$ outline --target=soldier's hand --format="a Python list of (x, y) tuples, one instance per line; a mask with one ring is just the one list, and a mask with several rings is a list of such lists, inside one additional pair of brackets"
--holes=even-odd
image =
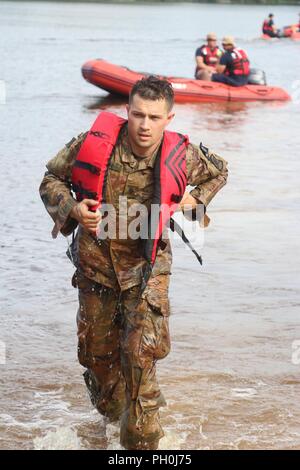
[[(195, 198), (189, 193), (185, 192), (179, 205), (178, 210), (181, 210), (188, 219), (191, 220), (190, 217), (190, 213), (193, 209), (195, 210), (196, 209), (198, 204), (199, 204)], [(206, 227), (210, 224), (210, 219), (207, 214), (204, 214), (200, 221), (198, 220), (201, 227)]]
[(188, 193), (190, 192), (185, 192), (180, 202), (179, 206), (179, 210), (185, 211), (184, 210), (186, 205), (189, 209), (194, 208), (197, 206), (197, 202), (195, 198)]
[(90, 208), (99, 205), (97, 201), (90, 199), (85, 199), (78, 203), (72, 210), (70, 214), (73, 218), (77, 220), (79, 224), (83, 226), (86, 230), (94, 234), (96, 234), (98, 226), (101, 220), (101, 215), (99, 211), (91, 211)]

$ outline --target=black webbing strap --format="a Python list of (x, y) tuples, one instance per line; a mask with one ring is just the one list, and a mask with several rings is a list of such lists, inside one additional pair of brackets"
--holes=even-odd
[(185, 234), (179, 224), (172, 218), (170, 218), (170, 229), (174, 232), (176, 231), (178, 234), (191, 250), (194, 254), (201, 265), (202, 265), (202, 259), (201, 255), (199, 255), (190, 242), (187, 238)]

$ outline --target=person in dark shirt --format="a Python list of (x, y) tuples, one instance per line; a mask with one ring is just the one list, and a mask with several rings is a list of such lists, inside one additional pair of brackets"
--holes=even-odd
[(274, 16), (271, 12), (268, 16), (268, 19), (264, 20), (262, 28), (263, 34), (267, 35), (270, 37), (279, 37), (279, 30), (275, 27), (274, 20), (273, 21)]
[(206, 39), (208, 43), (197, 48), (195, 56), (196, 62), (195, 78), (199, 80), (211, 80), (211, 76), (216, 70), (216, 66), (217, 66), (222, 55), (222, 51), (217, 44), (217, 37), (215, 33), (208, 33)]
[(227, 36), (223, 38), (222, 45), (225, 51), (221, 58), (219, 63), (216, 68), (216, 73), (212, 73), (212, 81), (224, 83), (233, 86), (242, 86), (247, 84), (250, 70), (250, 63), (246, 52), (242, 49), (236, 47), (234, 39), (232, 36)]

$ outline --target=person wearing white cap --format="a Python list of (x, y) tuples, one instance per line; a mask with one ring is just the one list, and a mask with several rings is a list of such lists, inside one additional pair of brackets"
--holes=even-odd
[(233, 86), (242, 86), (247, 84), (250, 71), (250, 63), (246, 52), (242, 49), (235, 46), (235, 39), (231, 36), (227, 36), (223, 38), (222, 45), (225, 51), (221, 58), (219, 63), (216, 68), (216, 73), (212, 73), (212, 81), (224, 83)]
[(197, 48), (195, 56), (196, 62), (195, 78), (201, 80), (211, 80), (211, 75), (216, 71), (216, 67), (219, 62), (222, 53), (221, 49), (217, 46), (217, 37), (215, 33), (208, 33), (206, 39), (208, 43), (201, 46), (202, 47)]

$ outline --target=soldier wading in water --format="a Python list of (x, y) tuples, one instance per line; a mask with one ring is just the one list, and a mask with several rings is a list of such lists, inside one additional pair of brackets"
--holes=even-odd
[[(205, 208), (220, 189), (226, 184), (227, 174), (226, 162), (203, 145), (198, 146), (191, 144), (186, 136), (164, 130), (175, 115), (172, 111), (174, 96), (172, 87), (167, 81), (151, 76), (137, 82), (132, 89), (127, 108), (128, 120), (126, 121), (111, 113), (101, 112), (91, 130), (70, 141), (47, 165), (47, 170), (40, 186), (40, 194), (46, 208), (55, 223), (52, 234), (55, 239), (60, 231), (65, 237), (78, 229), (73, 246), (73, 257), (77, 268), (71, 282), (79, 293), (79, 307), (77, 316), (78, 336), (78, 355), (80, 364), (85, 367), (84, 377), (92, 403), (100, 413), (112, 421), (120, 420), (120, 443), (127, 449), (156, 449), (163, 434), (159, 419), (159, 408), (166, 404), (156, 378), (156, 361), (167, 356), (170, 349), (170, 341), (168, 324), (169, 310), (168, 290), (172, 256), (166, 228), (172, 213), (186, 204), (190, 205), (192, 218), (199, 204)], [(154, 225), (154, 233), (147, 239), (119, 236), (120, 196), (127, 198), (127, 228), (134, 219), (130, 211), (134, 204), (142, 204), (149, 210), (152, 203), (163, 203), (163, 207)], [(112, 205), (115, 211), (117, 229), (114, 237), (99, 237), (99, 231), (104, 221), (103, 203)], [(187, 184), (193, 186), (192, 192), (185, 192)]]

